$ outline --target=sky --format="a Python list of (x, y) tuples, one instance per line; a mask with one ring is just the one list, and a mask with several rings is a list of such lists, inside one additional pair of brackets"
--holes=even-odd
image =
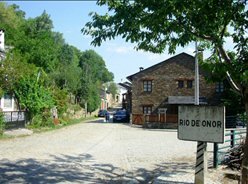
[[(67, 43), (76, 47), (82, 51), (93, 49), (104, 59), (106, 66), (110, 72), (114, 73), (114, 80), (116, 83), (123, 82), (127, 81), (126, 77), (133, 74), (138, 72), (140, 67), (147, 68), (153, 65), (163, 61), (173, 56), (174, 55), (169, 55), (166, 51), (162, 54), (155, 54), (143, 51), (136, 51), (134, 48), (136, 44), (127, 43), (124, 39), (118, 38), (114, 40), (104, 42), (100, 47), (94, 47), (89, 43), (93, 40), (90, 36), (81, 34), (81, 30), (87, 22), (91, 20), (91, 17), (89, 15), (90, 12), (96, 12), (103, 14), (107, 12), (107, 8), (103, 7), (97, 6), (95, 1), (5, 1), (9, 4), (15, 4), (19, 5), (21, 10), (23, 10), (26, 14), (26, 18), (33, 18), (37, 16), (41, 15), (44, 10), (49, 14), (54, 26), (53, 31), (56, 31), (62, 33), (64, 38)], [(180, 53), (185, 52), (189, 54), (194, 55), (195, 47), (193, 43), (188, 46), (184, 48), (180, 48), (176, 51), (175, 55)]]

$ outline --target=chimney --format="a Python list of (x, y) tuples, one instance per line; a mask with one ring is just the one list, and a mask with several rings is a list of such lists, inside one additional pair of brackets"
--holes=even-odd
[(139, 67), (139, 68), (141, 72), (144, 68), (143, 67)]
[(5, 50), (4, 41), (4, 30), (2, 29), (0, 29), (0, 50), (3, 51)]

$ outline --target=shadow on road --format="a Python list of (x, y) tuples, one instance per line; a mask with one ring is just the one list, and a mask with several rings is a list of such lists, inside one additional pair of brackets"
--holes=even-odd
[[(77, 156), (65, 155), (58, 155), (60, 156), (51, 155), (51, 159), (47, 160), (25, 159), (21, 159), (17, 161), (11, 161), (4, 159), (0, 160), (0, 183), (60, 183), (68, 182), (75, 183), (127, 183), (135, 181), (135, 183), (147, 183), (149, 182), (156, 183), (156, 178), (162, 175), (164, 179), (162, 183), (169, 183), (165, 178), (175, 177), (176, 175), (185, 174), (190, 170), (192, 170), (192, 166), (187, 163), (179, 163), (175, 162), (158, 164), (154, 170), (149, 170), (142, 168), (136, 168), (131, 171), (125, 171), (119, 167), (104, 163), (97, 163), (95, 159), (89, 154), (82, 154)], [(181, 183), (179, 181), (173, 183)]]

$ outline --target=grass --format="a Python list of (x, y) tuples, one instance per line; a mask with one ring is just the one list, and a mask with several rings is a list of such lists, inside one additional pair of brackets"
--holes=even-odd
[(76, 119), (71, 119), (65, 120), (67, 121), (61, 120), (64, 122), (62, 122), (57, 125), (52, 126), (50, 127), (46, 127), (34, 128), (30, 127), (31, 131), (32, 129), (34, 133), (40, 133), (48, 131), (51, 131), (59, 129), (70, 126), (76, 124), (88, 122), (88, 121), (96, 119), (96, 117), (86, 117), (88, 118), (83, 117), (82, 118)]
[[(31, 130), (35, 133), (40, 133), (50, 131), (56, 130), (73, 125), (81, 123), (83, 123), (87, 122), (91, 120), (97, 119), (97, 118), (93, 116), (94, 117), (86, 117), (88, 118), (83, 117), (78, 119), (69, 119), (57, 125), (54, 125), (50, 127), (46, 127), (34, 128), (31, 126), (30, 126), (25, 127)], [(12, 136), (1, 134), (0, 136), (0, 140), (3, 140), (13, 138), (17, 136), (13, 136)], [(24, 137), (22, 136), (18, 136), (19, 137)]]

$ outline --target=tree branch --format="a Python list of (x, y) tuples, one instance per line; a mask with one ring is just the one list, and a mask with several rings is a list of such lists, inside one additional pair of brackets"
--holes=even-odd
[[(230, 71), (226, 71), (227, 79), (232, 88), (238, 93), (242, 95), (242, 87), (235, 82), (232, 78), (229, 72)], [(220, 58), (220, 61), (223, 62), (221, 58), (225, 59), (224, 60), (224, 62), (227, 62), (230, 66), (231, 64), (231, 60), (229, 56), (228, 56), (226, 52), (222, 46), (219, 46), (218, 49), (218, 53), (220, 54), (218, 54)]]
[(219, 52), (221, 55), (221, 56), (225, 61), (226, 62), (229, 64), (231, 64), (231, 59), (230, 58), (224, 49), (222, 45), (219, 45), (218, 48)]
[(237, 92), (242, 95), (244, 94), (242, 94), (242, 90), (241, 86), (236, 83), (232, 78), (229, 72), (230, 71), (226, 71), (227, 77), (227, 79), (232, 88)]

